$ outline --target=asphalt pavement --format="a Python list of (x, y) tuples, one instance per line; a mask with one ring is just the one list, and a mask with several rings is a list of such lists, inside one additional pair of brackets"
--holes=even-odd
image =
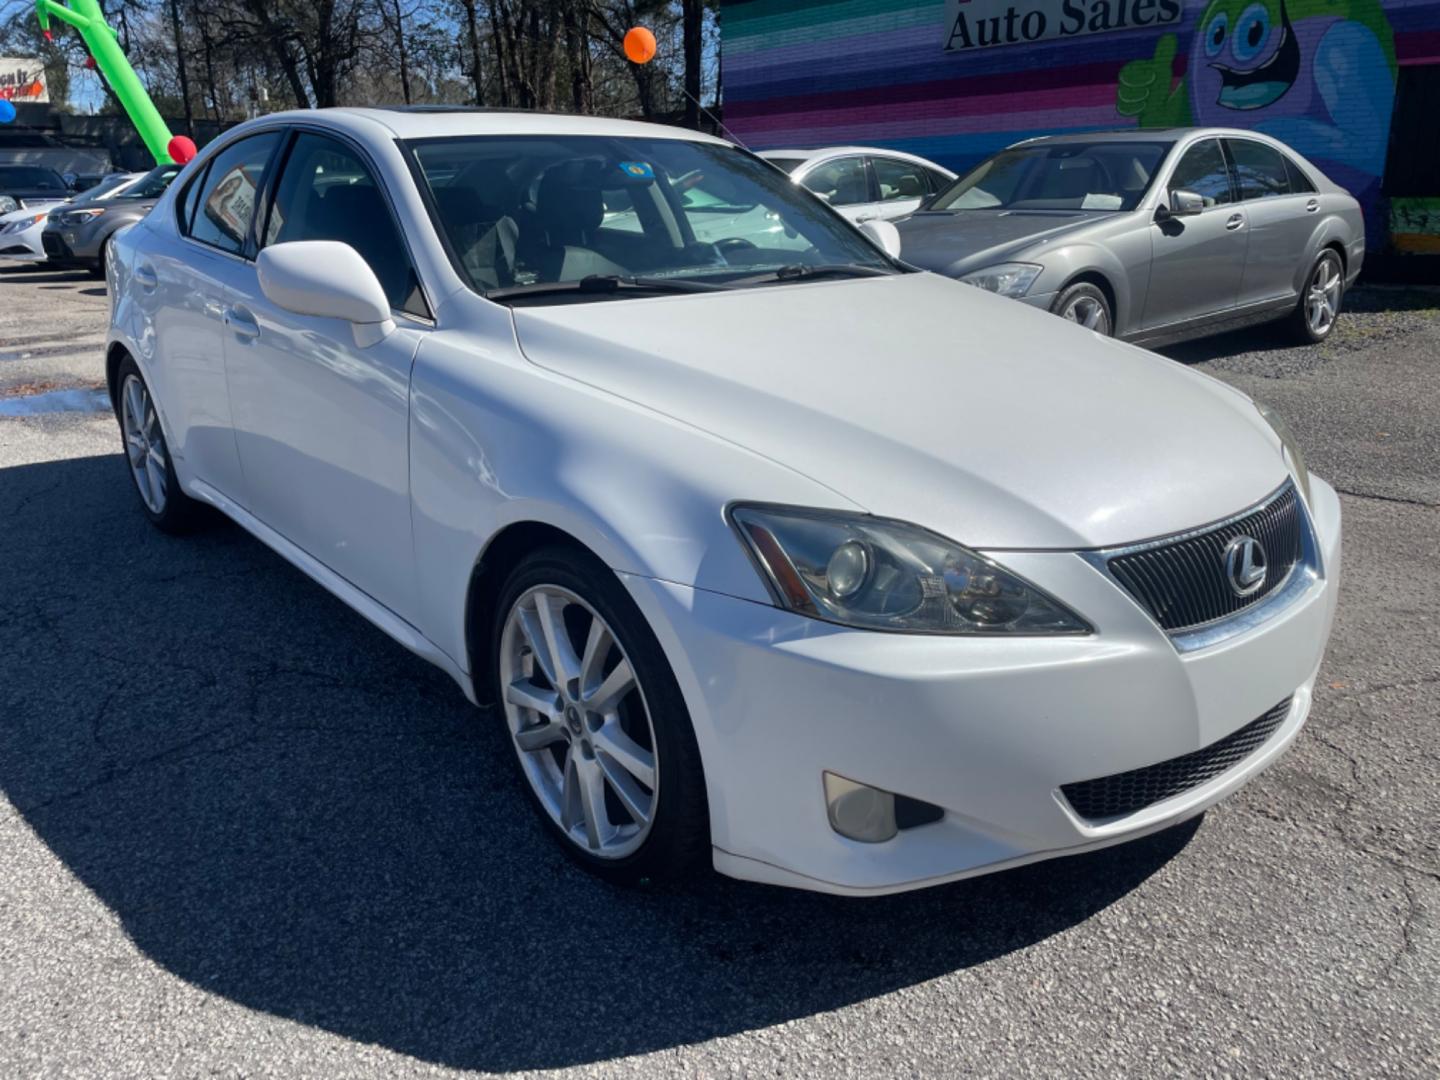
[(456, 688), (237, 528), (222, 523), (183, 541), (153, 531), (139, 513), (102, 394), (103, 284), (72, 274), (0, 272), (0, 1077), (410, 1076), (562, 1070), (589, 1076), (1435, 1076), (1440, 1073), (1440, 623), (1440, 294), (1362, 288), (1325, 346), (1293, 349), (1264, 329), (1175, 348), (1168, 355), (1253, 392), (1290, 419), (1314, 470), (1342, 490), (1347, 545), (1340, 611), (1309, 726), (1283, 761), (1203, 819), (1133, 844), (895, 898), (847, 901), (706, 877), (681, 890), (618, 891), (581, 875), (560, 855), (526, 807), (496, 719), (467, 706)]

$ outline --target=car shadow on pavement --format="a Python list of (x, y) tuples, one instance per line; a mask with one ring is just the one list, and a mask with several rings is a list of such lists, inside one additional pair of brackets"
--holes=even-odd
[(223, 522), (186, 540), (164, 537), (143, 522), (118, 455), (0, 469), (0, 787), (37, 836), (121, 923), (141, 952), (182, 979), (239, 1004), (447, 1066), (503, 1071), (564, 1066), (673, 1047), (825, 1012), (1024, 949), (1079, 924), (1135, 888), (1187, 845), (1197, 822), (1118, 848), (901, 896), (855, 901), (737, 883), (710, 875), (683, 888), (628, 891), (607, 887), (571, 867), (527, 808), (496, 719), (469, 707), (446, 677), (401, 649), (239, 529)]

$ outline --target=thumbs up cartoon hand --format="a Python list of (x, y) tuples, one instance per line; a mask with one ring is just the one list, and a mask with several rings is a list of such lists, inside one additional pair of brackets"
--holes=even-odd
[(1178, 45), (1176, 34), (1168, 33), (1158, 39), (1152, 58), (1131, 61), (1121, 69), (1117, 91), (1117, 111), (1121, 116), (1136, 117), (1141, 127), (1182, 126), (1191, 122), (1188, 95), (1184, 81), (1172, 91), (1173, 71)]

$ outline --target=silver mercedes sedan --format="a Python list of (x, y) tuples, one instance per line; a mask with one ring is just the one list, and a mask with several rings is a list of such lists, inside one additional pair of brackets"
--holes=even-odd
[(1256, 132), (1215, 128), (1145, 129), (1042, 137), (1016, 144), (976, 166), (899, 225), (904, 261), (1050, 311), (1103, 333), (1151, 346), (1286, 318), (1299, 341), (1315, 343), (1330, 335), (1346, 290), (1360, 273), (1365, 251), (1364, 221), (1358, 201), (1285, 144)]

